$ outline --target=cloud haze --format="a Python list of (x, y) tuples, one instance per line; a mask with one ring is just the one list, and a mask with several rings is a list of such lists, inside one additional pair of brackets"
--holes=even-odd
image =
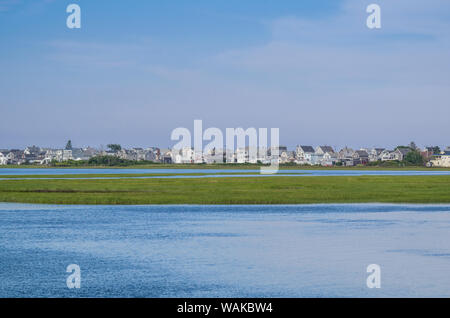
[[(247, 11), (242, 9), (238, 18), (231, 12), (223, 12), (223, 25), (216, 24), (210, 7), (204, 8), (209, 14), (199, 14), (205, 20), (189, 22), (189, 12), (180, 11), (190, 29), (161, 27), (162, 22), (149, 20), (152, 26), (146, 27), (146, 20), (131, 8), (125, 9), (119, 6), (115, 9), (124, 14), (119, 23), (108, 32), (98, 20), (88, 20), (109, 13), (80, 0), (86, 19), (80, 32), (45, 27), (38, 37), (22, 32), (1, 55), (0, 66), (5, 70), (0, 77), (0, 101), (2, 116), (0, 148), (33, 144), (61, 146), (69, 138), (79, 145), (96, 145), (117, 142), (126, 145), (171, 146), (170, 131), (181, 126), (192, 128), (194, 119), (202, 119), (206, 127), (280, 127), (281, 142), (290, 146), (298, 144), (330, 144), (336, 146), (394, 146), (415, 140), (420, 145), (438, 144), (444, 146), (450, 144), (449, 105), (450, 2), (441, 0), (423, 1), (378, 1), (382, 9), (382, 30), (370, 30), (365, 26), (367, 1), (342, 1), (337, 9), (327, 10), (318, 5), (308, 14), (295, 10), (275, 16), (261, 13), (243, 18)], [(49, 3), (46, 10), (65, 9), (58, 3)], [(8, 23), (13, 26), (18, 18), (10, 17), (1, 27)], [(0, 32), (0, 44), (5, 47), (6, 41)], [(327, 11), (323, 16), (314, 12)], [(204, 23), (197, 29), (194, 23)]]

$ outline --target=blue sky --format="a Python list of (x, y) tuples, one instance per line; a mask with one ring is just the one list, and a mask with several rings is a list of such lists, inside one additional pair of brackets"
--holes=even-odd
[[(298, 144), (329, 144), (335, 146), (394, 146), (415, 140), (418, 145), (450, 145), (450, 53), (450, 2), (446, 0), (419, 1), (415, 0), (377, 1), (341, 0), (307, 1), (229, 0), (225, 1), (199, 0), (136, 1), (74, 0), (0, 0), (0, 148), (22, 147), (34, 144), (54, 147), (63, 146), (68, 138), (77, 146), (99, 146), (114, 142), (127, 146), (171, 146), (170, 133), (176, 127), (193, 128), (193, 119), (202, 119), (205, 127), (255, 127), (279, 127), (281, 143), (292, 147)], [(382, 10), (382, 30), (370, 30), (365, 26), (367, 4), (379, 3)], [(71, 3), (79, 4), (82, 11), (82, 29), (72, 31), (66, 27), (66, 7)]]

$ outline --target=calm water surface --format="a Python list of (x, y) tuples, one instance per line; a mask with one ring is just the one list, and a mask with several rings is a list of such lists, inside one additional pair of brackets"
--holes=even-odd
[[(56, 206), (0, 203), (0, 297), (241, 297), (366, 297), (401, 296), (450, 297), (450, 205), (390, 205), (368, 204), (263, 206)], [(82, 281), (80, 290), (66, 288), (66, 266), (75, 263), (81, 267)], [(366, 284), (366, 267), (373, 262), (381, 266), (381, 289), (367, 289)]]

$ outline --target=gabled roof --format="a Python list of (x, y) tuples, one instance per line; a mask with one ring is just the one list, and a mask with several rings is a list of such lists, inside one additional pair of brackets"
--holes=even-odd
[(347, 147), (342, 148), (339, 152), (342, 153), (352, 153), (356, 152), (351, 148)]
[(324, 153), (324, 156), (327, 155), (333, 158), (337, 158), (337, 154), (333, 152), (328, 152)]
[(376, 153), (379, 154), (383, 152), (383, 151), (387, 149), (384, 148), (374, 148), (373, 151), (374, 149)]
[(330, 146), (319, 146), (322, 150), (324, 152), (334, 153), (334, 151), (332, 147)]
[(302, 152), (309, 153), (307, 152), (312, 153), (314, 153), (315, 152), (313, 147), (311, 146), (299, 146), (299, 148), (300, 148), (304, 151)]

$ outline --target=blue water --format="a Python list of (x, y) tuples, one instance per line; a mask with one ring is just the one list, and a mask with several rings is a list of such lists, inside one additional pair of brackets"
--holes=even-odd
[(56, 175), (89, 174), (154, 174), (159, 173), (163, 174), (178, 173), (182, 174), (189, 173), (218, 173), (223, 172), (227, 173), (252, 172), (259, 172), (259, 170), (225, 169), (143, 169), (109, 168), (98, 169), (82, 168), (77, 169), (65, 168), (0, 168), (0, 176), (3, 175)]
[[(419, 297), (450, 297), (450, 205), (332, 204), (328, 205), (236, 206), (63, 206), (10, 204), (0, 203), (0, 297), (288, 297)], [(81, 269), (81, 289), (68, 289), (66, 285), (66, 266), (77, 263)], [(367, 266), (374, 263), (381, 266), (381, 289), (370, 289), (366, 287)]]
[[(194, 178), (217, 177), (236, 177), (275, 176), (273, 175), (226, 175), (226, 173), (239, 173), (248, 172), (259, 173), (260, 170), (224, 169), (133, 169), (54, 169), (50, 168), (44, 169), (27, 168), (23, 169), (19, 168), (2, 168), (0, 171), (0, 180), (2, 180), (1, 176), (14, 175), (28, 176), (33, 175), (57, 175), (96, 174), (163, 174), (188, 174), (201, 173), (206, 174), (201, 176), (168, 176), (146, 177), (130, 177), (133, 178)], [(438, 171), (434, 170), (418, 171), (413, 171), (401, 170), (399, 171), (387, 170), (304, 170), (280, 170), (277, 176), (358, 176), (366, 175), (385, 176), (415, 176), (438, 175), (450, 175), (450, 171)], [(98, 179), (116, 179), (119, 177), (99, 177)], [(215, 173), (225, 173), (225, 175), (212, 175)], [(83, 176), (77, 179), (84, 179)]]

